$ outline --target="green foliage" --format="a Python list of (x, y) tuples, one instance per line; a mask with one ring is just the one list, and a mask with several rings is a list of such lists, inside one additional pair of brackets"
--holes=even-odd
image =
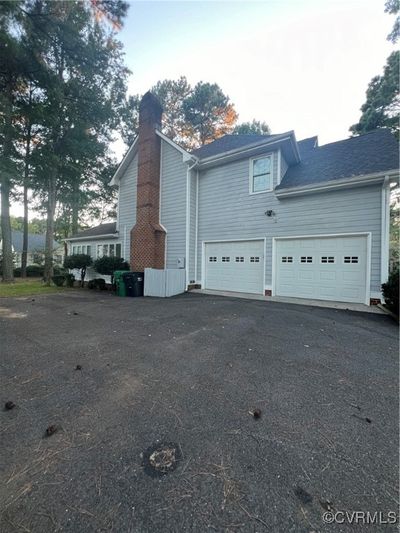
[(129, 265), (123, 258), (107, 256), (103, 256), (103, 257), (96, 259), (93, 265), (95, 271), (100, 274), (107, 275), (113, 275), (114, 272), (118, 270), (125, 270), (129, 271)]
[(183, 103), (183, 110), (186, 121), (190, 124), (193, 129), (193, 144), (201, 146), (214, 140), (232, 131), (238, 116), (228, 96), (224, 94), (220, 87), (216, 84), (199, 82), (195, 87), (191, 94), (187, 97)]
[(56, 275), (52, 277), (52, 279), (53, 283), (57, 286), (60, 287), (64, 285), (66, 279), (64, 275)]
[(389, 56), (382, 76), (376, 76), (371, 80), (366, 93), (366, 100), (361, 108), (362, 114), (358, 123), (350, 127), (350, 131), (355, 135), (362, 134), (380, 128), (385, 127), (390, 128), (398, 137), (399, 133), (400, 103), (399, 82), (399, 74), (400, 52), (396, 51)]
[(385, 5), (385, 12), (393, 15), (397, 15), (391, 32), (388, 36), (387, 39), (391, 41), (392, 43), (396, 43), (400, 36), (400, 14), (399, 16), (400, 8), (400, 0), (386, 0)]
[(104, 279), (100, 278), (95, 278), (97, 279), (90, 280), (88, 283), (88, 287), (89, 289), (93, 289), (106, 290), (106, 283)]
[(387, 283), (382, 284), (382, 290), (386, 305), (391, 311), (398, 315), (399, 315), (399, 270), (397, 269), (390, 273)]
[(81, 269), (86, 268), (92, 264), (92, 260), (91, 256), (84, 254), (73, 254), (75, 255), (70, 255), (65, 257), (64, 262), (64, 267), (67, 269)]
[(250, 122), (244, 122), (236, 125), (233, 131), (234, 134), (250, 134), (269, 135), (272, 133), (267, 123), (263, 121), (259, 121), (254, 119)]

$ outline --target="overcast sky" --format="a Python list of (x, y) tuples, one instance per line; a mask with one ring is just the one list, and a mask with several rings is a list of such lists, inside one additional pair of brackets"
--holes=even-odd
[[(180, 2), (131, 2), (125, 26), (119, 34), (126, 51), (126, 61), (132, 72), (129, 84), (129, 93), (142, 94), (159, 80), (185, 75), (192, 85), (201, 80), (219, 84), (235, 105), (240, 121), (255, 119), (267, 121), (274, 134), (294, 129), (298, 139), (318, 134), (320, 145), (348, 137), (348, 126), (358, 121), (367, 86), (372, 77), (381, 73), (387, 57), (394, 48), (385, 38), (392, 28), (394, 17), (384, 13), (384, 0), (279, 0), (222, 2), (185, 0)], [(22, 207), (14, 203), (11, 214), (22, 216)], [(116, 143), (117, 157), (121, 156), (125, 149), (122, 143)]]
[(321, 144), (348, 137), (348, 127), (358, 120), (368, 83), (374, 75), (381, 73), (387, 57), (394, 47), (385, 39), (393, 24), (393, 17), (384, 12), (384, 0), (267, 0), (260, 2), (243, 1), (231, 2), (196, 1), (173, 2), (131, 2), (128, 17), (120, 36), (126, 48), (126, 60), (133, 73), (129, 86), (131, 93), (145, 93), (157, 80), (185, 75), (192, 85), (201, 80), (218, 83), (235, 105), (240, 121), (255, 119), (266, 120), (274, 133), (294, 129), (298, 139), (318, 134)]

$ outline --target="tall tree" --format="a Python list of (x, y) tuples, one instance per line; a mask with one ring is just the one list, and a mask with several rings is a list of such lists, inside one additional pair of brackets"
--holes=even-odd
[(46, 204), (47, 219), (44, 279), (49, 283), (52, 275), (52, 250), (55, 227), (55, 214), (60, 191), (70, 188), (71, 193), (69, 197), (72, 204), (73, 224), (76, 228), (80, 197), (80, 187), (85, 175), (84, 170), (104, 158), (116, 124), (116, 109), (124, 99), (126, 78), (128, 72), (123, 63), (121, 46), (115, 38), (114, 30), (104, 24), (104, 17), (109, 14), (114, 26), (121, 22), (127, 8), (126, 2), (61, 2), (36, 0), (25, 9), (26, 34), (35, 37), (30, 44), (42, 68), (39, 81), (44, 94), (44, 126), (40, 142), (32, 155), (35, 161), (35, 180)]
[(366, 100), (361, 109), (362, 114), (358, 123), (351, 126), (350, 129), (353, 135), (362, 134), (380, 128), (385, 127), (390, 128), (398, 137), (399, 133), (400, 103), (399, 80), (399, 73), (400, 51), (394, 51), (389, 57), (385, 66), (383, 75), (375, 76), (369, 84), (366, 94)]
[(234, 134), (250, 134), (269, 135), (271, 132), (270, 128), (266, 122), (254, 119), (250, 122), (244, 122), (236, 125), (233, 131)]
[(386, 0), (385, 5), (385, 12), (390, 13), (388, 14), (397, 15), (391, 32), (388, 36), (387, 39), (396, 44), (400, 36), (400, 0)]
[(228, 96), (224, 94), (221, 88), (216, 84), (200, 82), (195, 86), (193, 91), (185, 100), (183, 104), (183, 108), (186, 121), (193, 127), (193, 146), (201, 146), (210, 142), (228, 133), (232, 132), (238, 116)]

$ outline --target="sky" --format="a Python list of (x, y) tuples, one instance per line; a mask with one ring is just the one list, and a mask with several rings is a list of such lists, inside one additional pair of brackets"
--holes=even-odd
[[(348, 137), (350, 126), (358, 121), (368, 84), (372, 77), (381, 73), (393, 46), (386, 38), (393, 25), (394, 17), (384, 13), (384, 0), (314, 0), (216, 1), (148, 1), (143, 2), (131, 1), (125, 25), (118, 35), (124, 46), (126, 63), (132, 72), (129, 82), (129, 94), (143, 94), (159, 80), (179, 78), (183, 74), (193, 86), (200, 81), (217, 83), (234, 104), (240, 121), (257, 120), (266, 121), (274, 134), (294, 130), (298, 140), (318, 134), (320, 145)], [(121, 141), (113, 145), (117, 158), (121, 158), (125, 148)], [(22, 216), (22, 206), (14, 203), (11, 210), (13, 215)]]

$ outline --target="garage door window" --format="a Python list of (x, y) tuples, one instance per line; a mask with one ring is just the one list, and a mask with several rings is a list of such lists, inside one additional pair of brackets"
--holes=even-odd
[(282, 256), (281, 258), (281, 262), (284, 263), (293, 263), (293, 257), (291, 256)]
[(301, 256), (300, 261), (302, 263), (312, 263), (313, 261), (313, 260), (312, 256)]
[(322, 256), (321, 259), (321, 263), (325, 264), (328, 263), (335, 263), (335, 259), (334, 256)]
[(344, 263), (356, 263), (360, 262), (357, 260), (359, 260), (358, 256), (345, 256), (344, 259)]

